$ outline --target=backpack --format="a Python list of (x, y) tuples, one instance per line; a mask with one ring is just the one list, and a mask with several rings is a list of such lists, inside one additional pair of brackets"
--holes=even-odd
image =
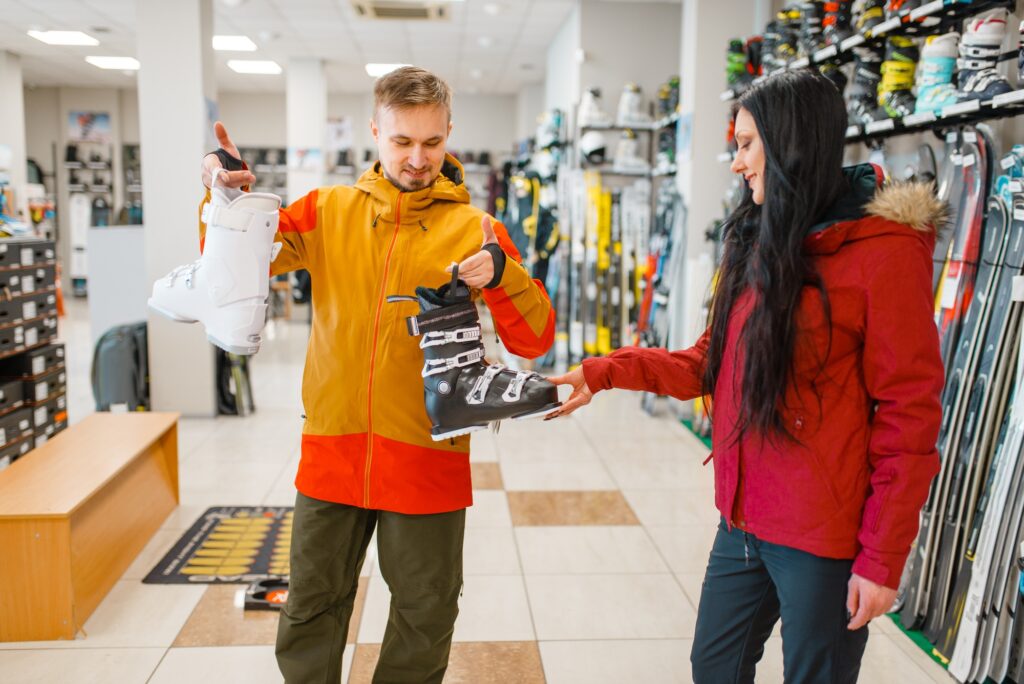
[(97, 342), (92, 363), (92, 388), (97, 410), (106, 411), (122, 409), (132, 411), (144, 411), (149, 409), (149, 385), (147, 327), (145, 322), (114, 326), (105, 332)]

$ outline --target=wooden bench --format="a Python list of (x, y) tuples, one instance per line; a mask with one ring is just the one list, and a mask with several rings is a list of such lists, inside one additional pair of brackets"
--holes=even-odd
[(74, 425), (0, 472), (0, 641), (73, 639), (77, 632), (178, 503), (177, 413), (97, 413)]

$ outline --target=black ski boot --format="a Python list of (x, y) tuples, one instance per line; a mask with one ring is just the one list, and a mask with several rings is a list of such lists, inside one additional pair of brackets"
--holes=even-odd
[(823, 3), (815, 1), (803, 2), (799, 5), (800, 20), (799, 37), (799, 52), (801, 56), (808, 57), (824, 46), (822, 34)]
[(824, 37), (826, 45), (833, 45), (838, 46), (845, 40), (854, 34), (851, 27), (852, 15), (852, 0), (832, 0), (824, 3), (825, 16), (822, 24)]
[(879, 85), (881, 81), (881, 69), (882, 59), (877, 50), (871, 47), (854, 48), (855, 62), (852, 83), (847, 95), (849, 122), (853, 125), (863, 125), (884, 117), (884, 113), (880, 112), (877, 103)]
[(409, 335), (419, 337), (425, 360), (423, 370), (425, 406), (432, 423), (432, 440), (440, 441), (486, 428), (489, 423), (510, 418), (514, 420), (538, 417), (551, 413), (560, 406), (556, 386), (536, 373), (509, 369), (502, 365), (486, 363), (478, 312), (468, 286), (458, 279), (458, 270), (455, 266), (451, 282), (436, 288), (417, 287), (417, 297), (389, 296), (388, 302), (414, 301), (420, 304), (420, 314), (406, 318)]
[(855, 0), (853, 8), (854, 18), (854, 28), (856, 32), (862, 35), (868, 35), (874, 27), (881, 23), (885, 20), (885, 10), (886, 0)]

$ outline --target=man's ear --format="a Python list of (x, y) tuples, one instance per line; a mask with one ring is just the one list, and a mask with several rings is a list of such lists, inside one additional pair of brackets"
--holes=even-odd
[(447, 137), (450, 138), (453, 127), (453, 122), (449, 120)]
[(371, 133), (373, 138), (375, 142), (379, 142), (379, 129), (373, 117), (369, 121)]

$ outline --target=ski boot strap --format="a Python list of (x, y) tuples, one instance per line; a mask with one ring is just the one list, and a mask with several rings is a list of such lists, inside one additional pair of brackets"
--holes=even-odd
[(411, 316), (406, 319), (408, 331), (411, 336), (418, 336), (425, 333), (444, 330), (455, 326), (478, 323), (479, 317), (475, 304), (470, 301), (458, 304), (431, 311), (423, 312), (415, 316)]
[(456, 343), (476, 342), (480, 340), (482, 336), (480, 326), (474, 326), (475, 327), (460, 328), (452, 330), (429, 332), (424, 333), (419, 346), (422, 350), (430, 347)]
[(207, 203), (202, 210), (202, 221), (209, 227), (224, 228), (240, 232), (247, 232), (257, 215), (251, 211), (242, 211), (224, 206), (215, 206)]
[(421, 373), (424, 378), (444, 373), (457, 368), (464, 367), (476, 364), (484, 359), (485, 351), (480, 347), (475, 349), (460, 353), (454, 356), (440, 359), (427, 360)]

